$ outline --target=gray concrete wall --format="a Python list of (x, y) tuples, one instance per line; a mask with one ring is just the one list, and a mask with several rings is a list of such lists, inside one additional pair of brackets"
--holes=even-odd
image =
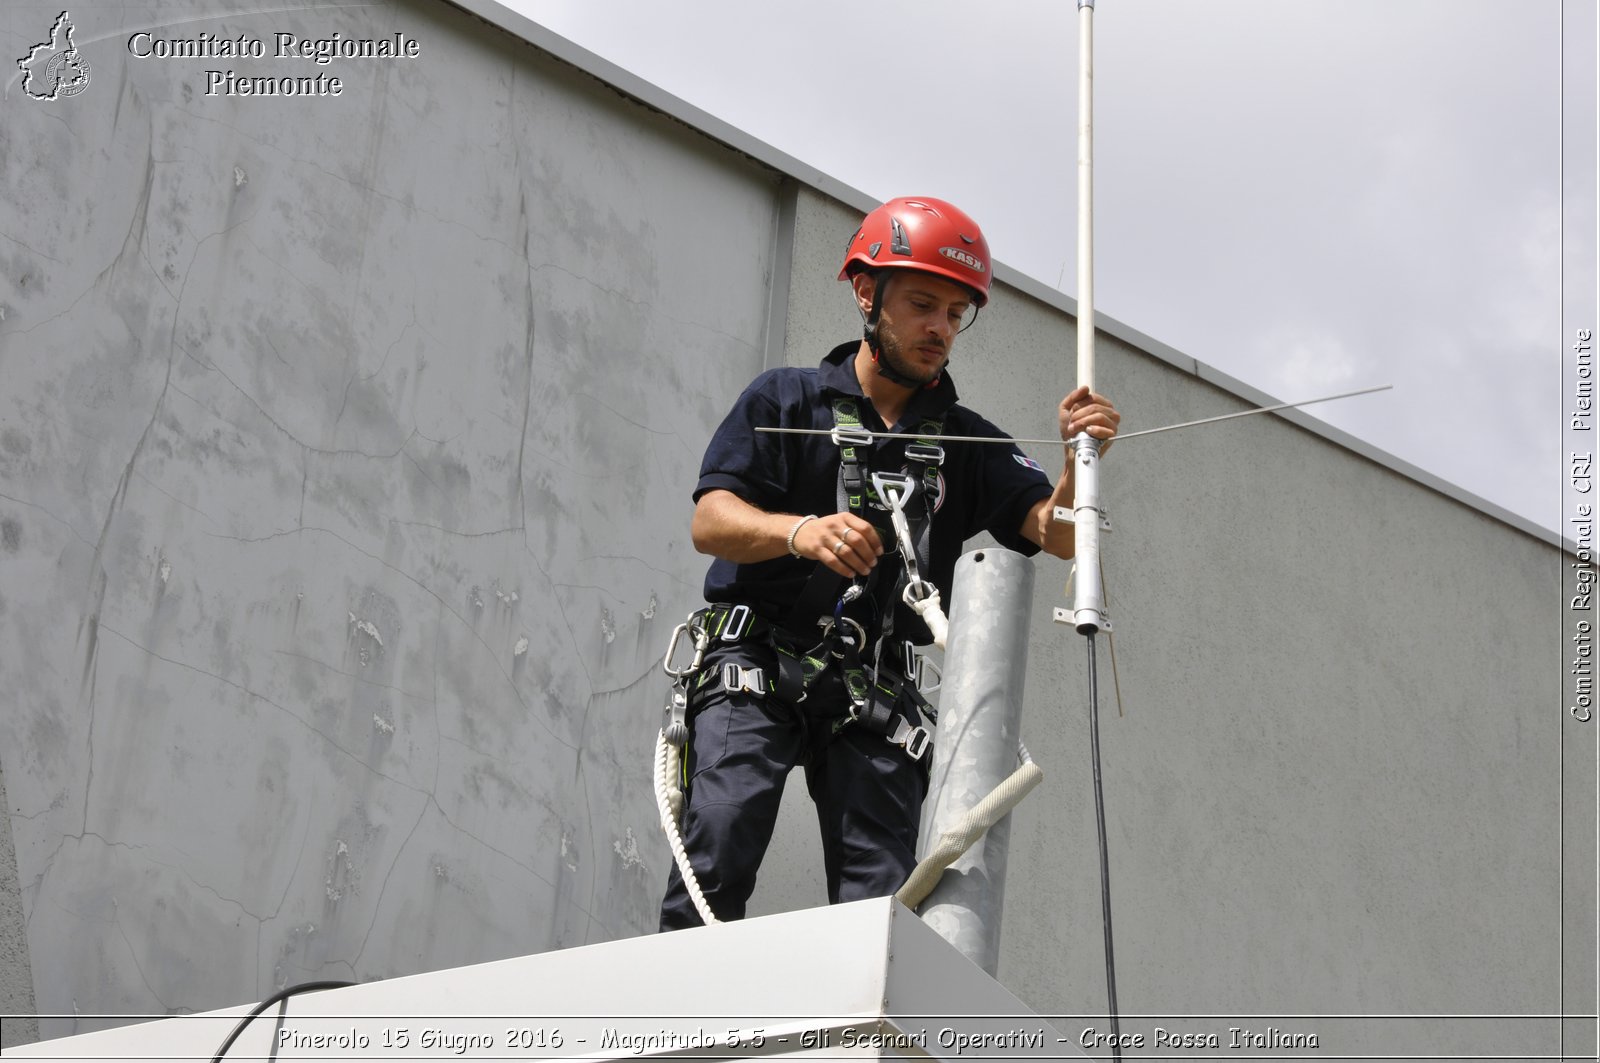
[(6, 801), (3, 764), (0, 764), (0, 808), (6, 809), (6, 814), (0, 817), (0, 1050), (38, 1041), (38, 1028), (33, 993), (31, 966), (26, 938), (11, 826), (11, 807)]
[[(259, 999), (276, 987), (315, 978), (373, 979), (633, 935), (653, 928), (666, 867), (647, 777), (666, 634), (698, 598), (703, 567), (687, 542), (688, 494), (710, 424), (762, 364), (778, 177), (459, 10), (420, 2), (236, 14), (193, 22), (141, 5), (74, 9), (93, 81), (78, 97), (47, 103), (9, 93), (0, 127), (0, 258), (0, 651), (10, 688), (0, 742), (37, 1008), (45, 1013), (171, 1013)], [(346, 87), (339, 99), (228, 99), (203, 96), (204, 60), (132, 59), (123, 42), (143, 27), (167, 34), (413, 36), (420, 59), (332, 63)], [(7, 6), (7, 55), (48, 32), (60, 7)], [(239, 62), (251, 74), (305, 73), (305, 62)], [(45, 1037), (94, 1025), (48, 1020)]]
[[(45, 1013), (176, 1012), (245, 1001), (310, 977), (378, 978), (648, 932), (668, 866), (647, 781), (666, 633), (696, 600), (704, 565), (687, 543), (688, 491), (711, 427), (763, 363), (811, 364), (860, 325), (836, 270), (860, 197), (736, 141), (732, 151), (462, 11), (419, 1), (208, 19), (213, 33), (416, 37), (418, 61), (333, 63), (348, 87), (338, 100), (227, 100), (202, 96), (204, 60), (131, 60), (122, 44), (172, 11), (121, 5), (80, 16), (93, 83), (70, 101), (4, 100), (0, 173), (17, 194), (0, 208), (0, 658), (14, 694), (0, 718), (0, 752), (21, 903), (0, 933), (25, 942), (35, 1007)], [(1123, 1010), (1148, 1014), (1490, 1013), (1559, 1011), (1561, 558), (1557, 547), (1301, 426), (1265, 417), (1118, 444), (1106, 460), (1107, 574), (1124, 716), (1102, 639), (1102, 713)], [(1082, 638), (1050, 622), (1068, 566), (1039, 561), (1024, 733), (1048, 780), (1016, 814), (1001, 978), (1040, 1012), (1094, 1015), (1104, 1004)], [(1070, 308), (1004, 270), (994, 303), (958, 344), (952, 370), (966, 401), (1020, 436), (1050, 435), (1055, 401), (1073, 384)], [(1102, 339), (1100, 382), (1138, 428), (1242, 409), (1247, 398), (1123, 327)], [(752, 909), (775, 911), (823, 902), (814, 826), (797, 779)], [(1351, 1053), (1459, 1051), (1457, 1026), (1321, 1026)], [(60, 10), (13, 4), (0, 28), (18, 55)], [(1594, 866), (1580, 836), (1567, 866)], [(269, 60), (240, 72), (304, 72)], [(45, 1037), (95, 1025), (56, 1019)]]

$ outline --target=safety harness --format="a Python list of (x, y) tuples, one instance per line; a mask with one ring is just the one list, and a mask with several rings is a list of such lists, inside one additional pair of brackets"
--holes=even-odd
[[(937, 597), (937, 591), (921, 575), (928, 568), (932, 518), (943, 488), (940, 472), (945, 453), (935, 438), (943, 432), (943, 417), (924, 418), (914, 427), (917, 437), (904, 445), (905, 473), (873, 470), (874, 439), (862, 422), (858, 397), (837, 396), (832, 403), (834, 443), (839, 447), (838, 508), (873, 523), (902, 565), (891, 576), (883, 565), (867, 576), (847, 581), (819, 563), (783, 623), (772, 623), (745, 604), (709, 606), (693, 614), (674, 631), (663, 666), (674, 681), (662, 728), (677, 747), (688, 737), (689, 705), (720, 690), (800, 704), (828, 668), (837, 668), (849, 700), (848, 712), (832, 724), (833, 735), (857, 725), (904, 749), (915, 761), (927, 753), (936, 712), (924, 696), (923, 679), (937, 671), (908, 640), (894, 638), (896, 605)], [(713, 643), (759, 640), (773, 649), (777, 675), (766, 675), (763, 669), (727, 661), (718, 669), (704, 669), (702, 660)], [(685, 662), (681, 641), (688, 634), (693, 648)]]

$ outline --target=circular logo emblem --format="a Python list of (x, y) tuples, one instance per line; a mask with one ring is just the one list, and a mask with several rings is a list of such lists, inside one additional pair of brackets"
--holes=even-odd
[(57, 53), (50, 58), (46, 66), (45, 81), (54, 97), (70, 97), (79, 94), (88, 86), (90, 79), (90, 66), (77, 49)]

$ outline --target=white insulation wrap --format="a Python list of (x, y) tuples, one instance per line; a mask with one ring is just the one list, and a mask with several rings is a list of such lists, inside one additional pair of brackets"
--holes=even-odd
[(1043, 771), (1030, 760), (1021, 765), (985, 798), (942, 834), (934, 846), (913, 870), (911, 876), (896, 894), (896, 899), (913, 908), (921, 904), (937, 885), (945, 869), (963, 854), (998, 821), (1007, 814), (1043, 780)]

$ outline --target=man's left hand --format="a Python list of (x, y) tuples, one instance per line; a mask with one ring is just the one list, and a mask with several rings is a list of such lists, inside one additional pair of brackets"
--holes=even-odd
[(1061, 437), (1065, 443), (1080, 433), (1086, 432), (1094, 438), (1102, 441), (1101, 454), (1108, 450), (1117, 432), (1121, 417), (1109, 400), (1102, 395), (1091, 393), (1086, 386), (1080, 386), (1066, 396), (1058, 406), (1058, 420)]

